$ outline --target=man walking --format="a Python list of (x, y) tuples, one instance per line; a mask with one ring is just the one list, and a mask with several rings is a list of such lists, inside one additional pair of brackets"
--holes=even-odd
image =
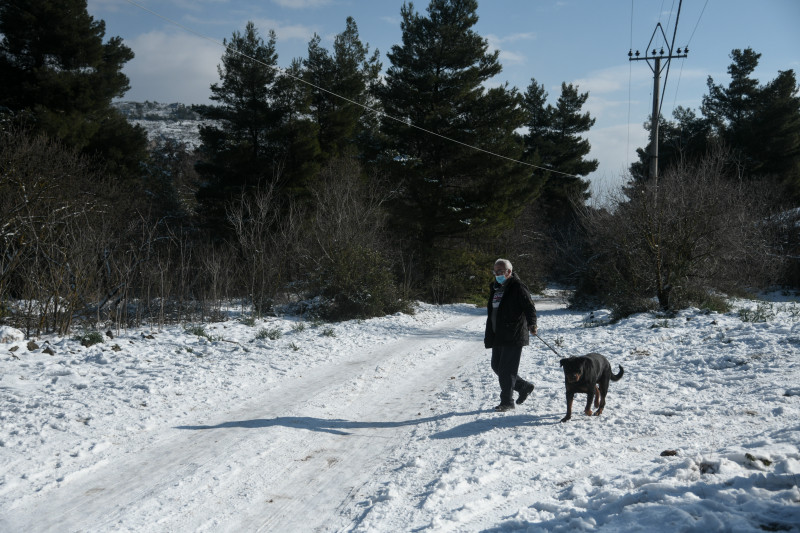
[(493, 409), (502, 412), (514, 409), (513, 390), (519, 392), (516, 404), (522, 404), (534, 390), (534, 385), (521, 378), (517, 375), (523, 346), (529, 345), (529, 334), (537, 334), (537, 321), (536, 310), (528, 289), (513, 270), (510, 261), (498, 258), (494, 265), (493, 272), (495, 279), (490, 286), (490, 293), (487, 308), (488, 313), (484, 343), (486, 348), (492, 350), (491, 368), (498, 377), (500, 386), (500, 404)]

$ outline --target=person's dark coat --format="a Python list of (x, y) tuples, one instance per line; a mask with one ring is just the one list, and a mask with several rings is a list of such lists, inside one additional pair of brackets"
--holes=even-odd
[(536, 310), (528, 289), (521, 281), (515, 272), (511, 276), (505, 283), (505, 291), (499, 305), (496, 321), (496, 332), (492, 327), (492, 303), (495, 292), (500, 286), (496, 282), (492, 282), (490, 286), (490, 293), (487, 306), (488, 314), (485, 333), (484, 344), (487, 349), (497, 346), (527, 346), (529, 342), (529, 327), (537, 324)]

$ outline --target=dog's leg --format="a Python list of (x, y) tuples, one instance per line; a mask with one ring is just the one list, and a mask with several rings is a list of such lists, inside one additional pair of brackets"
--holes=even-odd
[(591, 408), (592, 402), (595, 396), (595, 392), (591, 386), (587, 388), (587, 400), (584, 412), (586, 416), (591, 416), (592, 412)]
[(567, 412), (565, 416), (561, 420), (561, 422), (566, 422), (571, 418), (572, 410), (572, 406), (574, 397), (574, 393), (570, 392), (566, 392), (567, 408)]
[(599, 388), (595, 384), (595, 393), (594, 406), (595, 408), (600, 407), (600, 403), (601, 393)]
[(596, 416), (600, 416), (602, 413), (606, 403), (606, 397), (609, 385), (609, 379), (603, 379), (600, 383), (598, 390), (599, 401), (599, 405), (597, 411), (593, 414)]

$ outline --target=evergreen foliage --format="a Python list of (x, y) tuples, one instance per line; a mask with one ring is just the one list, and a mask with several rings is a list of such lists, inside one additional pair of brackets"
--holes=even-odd
[(3, 0), (0, 4), (0, 104), (13, 112), (17, 123), (47, 135), (88, 155), (102, 157), (109, 170), (131, 174), (137, 173), (140, 162), (145, 158), (146, 138), (142, 129), (131, 126), (111, 105), (112, 99), (123, 95), (129, 88), (128, 79), (122, 72), (123, 65), (133, 57), (133, 52), (116, 36), (104, 43), (105, 23), (89, 16), (85, 0)]
[(581, 204), (589, 198), (589, 182), (578, 177), (587, 175), (597, 169), (599, 161), (585, 159), (591, 149), (589, 142), (581, 136), (593, 126), (595, 121), (588, 112), (581, 113), (589, 93), (579, 93), (578, 88), (571, 84), (562, 83), (561, 93), (555, 106), (546, 103), (547, 94), (543, 86), (532, 80), (525, 94), (526, 125), (529, 131), (525, 138), (525, 157), (535, 164), (558, 172), (535, 170), (533, 179), (543, 183), (542, 196), (540, 203), (546, 211), (548, 220), (555, 222), (565, 219), (573, 212), (572, 201)]
[[(704, 96), (700, 110), (703, 117), (698, 117), (693, 111), (679, 107), (674, 112), (675, 122), (659, 119), (659, 172), (672, 168), (684, 159), (697, 161), (714, 145), (721, 144), (730, 148), (735, 155), (736, 172), (729, 173), (739, 179), (760, 179), (766, 177), (770, 183), (781, 191), (785, 200), (794, 205), (800, 198), (800, 97), (794, 70), (780, 71), (775, 79), (763, 85), (752, 77), (761, 56), (750, 48), (733, 50), (731, 56), (732, 62), (728, 68), (730, 79), (729, 85), (715, 84), (712, 77), (707, 80), (708, 94)], [(630, 167), (633, 183), (646, 180), (649, 153), (639, 148), (639, 160)]]
[[(196, 107), (197, 111), (205, 118), (213, 120), (219, 126), (204, 126), (200, 131), (202, 144), (199, 150), (201, 159), (196, 170), (206, 180), (198, 195), (209, 225), (218, 230), (226, 223), (225, 207), (228, 202), (264, 187), (278, 185), (280, 189), (302, 188), (302, 181), (315, 171), (318, 148), (313, 139), (315, 127), (304, 114), (308, 100), (306, 91), (291, 77), (280, 76), (277, 64), (276, 35), (272, 30), (266, 42), (260, 37), (254, 23), (248, 22), (243, 33), (235, 31), (230, 41), (225, 40), (226, 50), (218, 67), (220, 82), (211, 85), (211, 97), (218, 105)], [(299, 75), (299, 65), (296, 61), (289, 70), (289, 74)]]
[(181, 219), (185, 220), (195, 215), (197, 210), (196, 191), (198, 187), (198, 177), (194, 167), (196, 157), (187, 148), (184, 144), (172, 140), (168, 140), (151, 151), (150, 157), (142, 172), (144, 192), (149, 201), (149, 205), (157, 217), (165, 216), (174, 219)]
[(281, 188), (295, 198), (308, 199), (309, 190), (314, 185), (323, 160), (319, 144), (319, 124), (315, 121), (310, 108), (311, 90), (308, 85), (299, 81), (303, 75), (302, 62), (295, 58), (287, 70), (287, 74), (278, 78), (275, 84), (276, 107), (284, 112), (276, 134), (281, 140), (283, 153), (276, 172)]
[[(475, 32), (477, 2), (473, 0), (432, 0), (424, 17), (415, 11), (413, 5), (405, 3), (401, 10), (402, 44), (393, 46), (389, 56), (391, 63), (380, 91), (381, 100), (387, 115), (382, 124), (386, 142), (387, 169), (403, 189), (393, 205), (394, 225), (411, 244), (407, 252), (420, 258), (422, 265), (417, 274), (436, 271), (435, 262), (453, 270), (447, 276), (453, 279), (484, 279), (485, 264), (477, 272), (470, 254), (463, 260), (465, 250), (473, 248), (479, 239), (490, 239), (510, 224), (536, 189), (525, 166), (463, 146), (468, 143), (517, 161), (522, 155), (521, 139), (514, 131), (523, 125), (522, 99), (515, 89), (502, 86), (486, 90), (484, 83), (502, 71), (497, 52), (488, 52), (488, 42)], [(454, 287), (438, 293), (437, 300), (462, 297), (464, 288)]]
[(709, 94), (703, 98), (702, 110), (713, 126), (716, 133), (722, 141), (735, 149), (739, 156), (745, 177), (769, 176), (780, 185), (791, 198), (800, 200), (800, 98), (794, 70), (780, 71), (778, 77), (762, 86), (752, 76), (761, 55), (749, 48), (742, 50), (736, 49), (730, 54), (733, 62), (728, 69), (731, 80), (727, 88), (713, 83), (713, 79), (708, 77)]
[(203, 126), (200, 131), (202, 146), (200, 151), (204, 159), (197, 165), (199, 173), (208, 179), (209, 185), (205, 196), (217, 200), (230, 198), (244, 189), (253, 189), (263, 182), (271, 182), (275, 168), (275, 124), (279, 122), (278, 111), (273, 104), (272, 89), (276, 78), (277, 54), (275, 50), (276, 38), (274, 32), (270, 33), (268, 42), (264, 43), (252, 22), (248, 22), (244, 32), (235, 31), (230, 41), (223, 41), (227, 48), (218, 67), (220, 82), (211, 85), (211, 98), (219, 105), (198, 107), (198, 112), (205, 118), (216, 121), (220, 126)]
[(322, 38), (315, 34), (308, 46), (308, 57), (303, 61), (305, 79), (313, 85), (310, 109), (319, 128), (319, 144), (325, 160), (345, 155), (348, 150), (359, 151), (370, 145), (376, 134), (377, 122), (374, 112), (366, 110), (363, 105), (374, 109), (378, 104), (373, 93), (379, 82), (379, 75), (382, 67), (377, 49), (370, 57), (368, 44), (363, 44), (360, 40), (356, 23), (352, 17), (347, 17), (346, 29), (335, 37), (332, 56), (320, 43)]
[[(659, 123), (659, 170), (663, 172), (677, 165), (682, 161), (696, 161), (704, 156), (711, 146), (711, 126), (709, 121), (703, 117), (698, 117), (693, 110), (678, 106), (673, 112), (674, 121), (668, 121), (661, 117)], [(630, 171), (633, 184), (638, 184), (647, 180), (649, 169), (649, 154), (644, 148), (637, 148), (638, 161), (631, 164)], [(649, 119), (644, 126), (646, 130), (652, 129)]]

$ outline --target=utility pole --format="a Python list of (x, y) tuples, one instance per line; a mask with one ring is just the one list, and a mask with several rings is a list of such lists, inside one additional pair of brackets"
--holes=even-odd
[[(675, 34), (674, 32), (672, 43), (667, 44), (667, 52), (662, 46), (658, 52), (655, 48), (650, 49), (658, 31), (660, 31), (665, 43), (669, 43), (659, 22), (654, 31), (643, 57), (637, 49), (634, 54), (632, 49), (628, 51), (629, 61), (647, 61), (654, 75), (653, 102), (649, 151), (650, 155), (649, 164), (649, 177), (658, 180), (658, 137), (660, 110), (660, 90), (662, 66), (662, 60), (666, 60), (667, 68), (671, 59), (684, 58), (688, 57), (689, 47), (679, 48), (673, 53)], [(675, 25), (675, 32), (677, 31), (677, 23), (680, 12), (680, 2)]]

